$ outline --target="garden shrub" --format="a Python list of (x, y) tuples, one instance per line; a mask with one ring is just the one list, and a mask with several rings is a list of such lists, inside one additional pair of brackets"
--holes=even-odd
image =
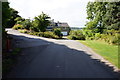
[(24, 29), (23, 25), (17, 24), (13, 26), (12, 29), (18, 30), (19, 29)]
[(49, 38), (53, 38), (58, 39), (60, 37), (56, 35), (52, 32), (44, 32), (44, 36), (43, 37)]
[(37, 36), (43, 37), (44, 35), (44, 33), (42, 32), (38, 32)]
[(59, 28), (55, 28), (53, 31), (53, 33), (61, 38), (62, 38), (63, 34), (61, 33), (61, 29)]
[(111, 40), (111, 43), (114, 44), (120, 44), (120, 34), (116, 33)]
[(67, 37), (69, 38), (67, 39), (75, 40), (76, 40), (76, 39), (75, 35), (71, 35)]
[(101, 38), (101, 34), (100, 33), (96, 33), (95, 36), (96, 41), (97, 40)]
[(85, 40), (85, 35), (83, 35), (83, 31), (82, 30), (78, 30), (76, 31), (70, 31), (70, 36), (69, 34), (68, 39), (77, 40)]
[(37, 36), (49, 38), (59, 39), (60, 37), (56, 35), (52, 32), (32, 32), (28, 33), (28, 34)]
[(25, 29), (23, 30), (19, 30), (19, 32), (23, 33), (27, 33), (29, 32)]

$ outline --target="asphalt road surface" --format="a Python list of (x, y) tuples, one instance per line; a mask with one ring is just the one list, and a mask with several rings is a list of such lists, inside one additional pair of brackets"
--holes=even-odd
[(18, 64), (16, 64), (7, 77), (10, 78), (116, 78), (117, 76), (110, 68), (99, 60), (99, 59), (103, 59), (103, 58), (92, 51), (91, 49), (76, 41), (70, 40), (60, 40), (50, 39), (39, 37), (34, 36), (26, 34), (18, 33), (20, 32), (11, 29), (7, 29), (9, 34), (12, 36), (16, 43), (16, 47), (22, 48), (22, 49), (21, 53), (18, 54), (22, 55), (18, 57)]

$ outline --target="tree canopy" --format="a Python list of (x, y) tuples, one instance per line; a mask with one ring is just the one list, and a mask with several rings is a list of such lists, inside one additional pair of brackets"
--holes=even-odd
[(34, 18), (33, 25), (39, 30), (37, 31), (45, 32), (47, 27), (50, 23), (50, 22), (51, 21), (47, 20), (51, 18), (46, 14), (42, 12), (43, 13), (38, 16)]
[(99, 33), (103, 33), (104, 29), (110, 30), (108, 29), (120, 30), (120, 2), (89, 2), (87, 5), (87, 13), (88, 17), (86, 18), (90, 21), (89, 22), (88, 21), (86, 25), (87, 27), (85, 28), (92, 30), (92, 32)]

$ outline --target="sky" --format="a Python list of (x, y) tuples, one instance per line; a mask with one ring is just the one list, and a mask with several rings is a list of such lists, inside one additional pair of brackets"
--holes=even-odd
[(84, 27), (85, 23), (86, 25), (87, 18), (86, 20), (87, 15), (86, 12), (86, 8), (88, 1), (92, 1), (90, 0), (8, 0), (9, 3), (10, 1), (10, 7), (13, 8), (18, 11), (20, 16), (22, 16), (22, 17), (27, 19), (28, 18), (32, 19), (36, 16), (40, 15), (42, 12), (43, 10), (43, 12), (51, 17), (52, 20), (53, 18), (55, 22), (59, 21), (60, 22), (67, 22), (70, 27)]

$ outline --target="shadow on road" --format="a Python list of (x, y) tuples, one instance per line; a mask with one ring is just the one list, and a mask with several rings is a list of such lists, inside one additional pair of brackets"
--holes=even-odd
[(82, 51), (70, 48), (65, 45), (58, 44), (53, 42), (46, 41), (41, 39), (33, 38), (31, 38), (23, 36), (9, 35), (13, 37), (14, 46), (16, 47), (20, 47), (22, 50), (20, 54), (19, 55), (17, 64), (15, 65), (13, 69), (10, 70), (12, 71), (7, 74), (9, 75), (4, 75), (3, 73), (3, 79), (6, 78), (118, 78), (118, 73), (113, 71), (113, 67), (106, 65), (104, 63), (97, 59), (93, 59), (89, 56), (92, 56), (87, 54), (83, 51)]

